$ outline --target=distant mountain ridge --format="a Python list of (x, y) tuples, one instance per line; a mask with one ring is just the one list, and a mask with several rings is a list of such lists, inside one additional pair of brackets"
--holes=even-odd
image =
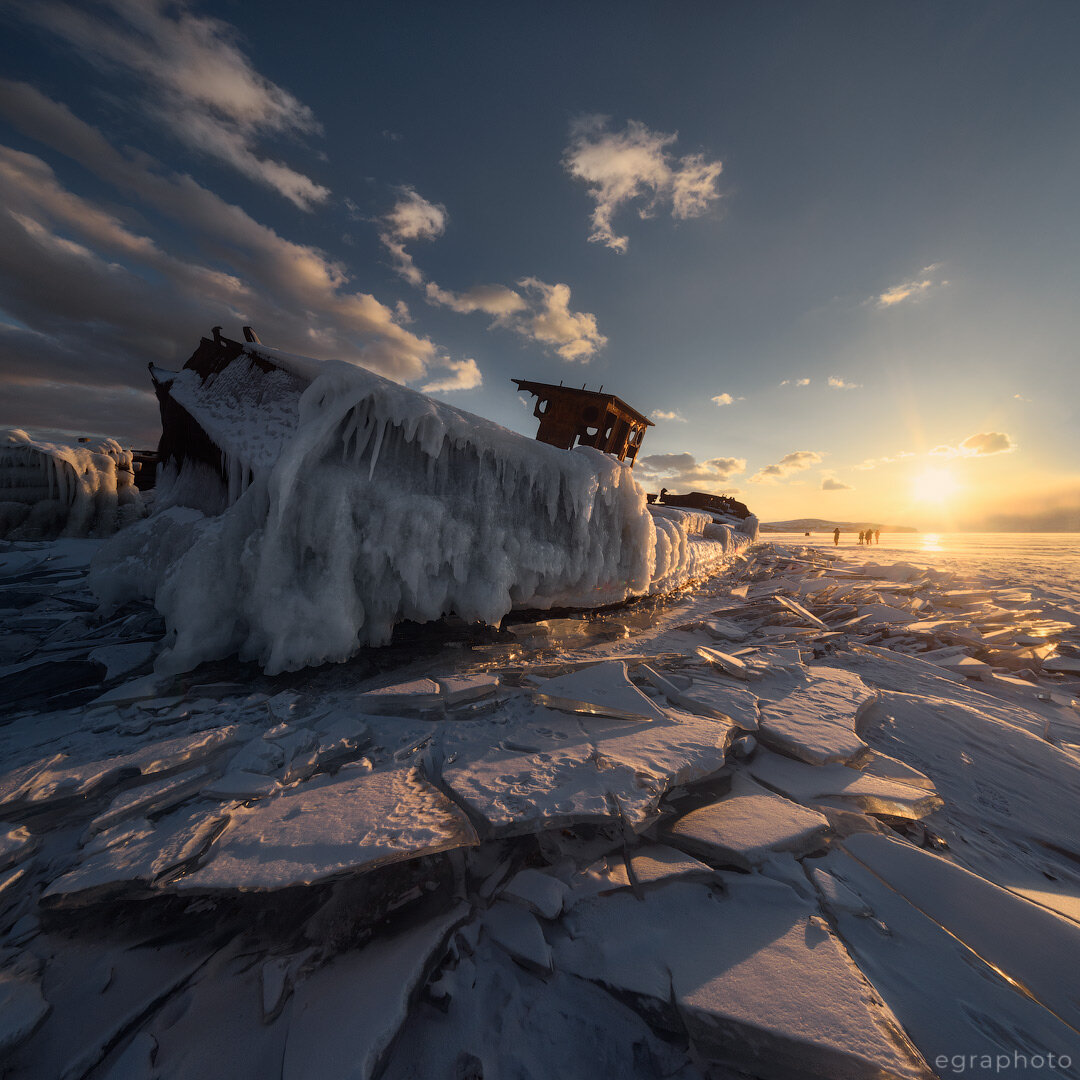
[(869, 528), (890, 533), (915, 533), (919, 531), (916, 527), (883, 524), (874, 522), (845, 522), (820, 519), (794, 519), (787, 521), (762, 523), (760, 527), (762, 531), (792, 532), (823, 531), (831, 532), (838, 528), (843, 532), (858, 532)]

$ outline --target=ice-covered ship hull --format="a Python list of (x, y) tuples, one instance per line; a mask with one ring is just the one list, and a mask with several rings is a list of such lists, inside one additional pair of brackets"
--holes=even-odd
[(21, 540), (55, 539), (60, 536), (85, 537), (107, 536), (142, 514), (143, 508), (136, 482), (134, 455), (111, 439), (95, 440), (81, 439), (79, 445), (71, 446), (34, 440), (22, 429), (13, 429), (0, 433), (0, 539)]
[(566, 451), (534, 441), (348, 364), (297, 357), (258, 345), (216, 337), (203, 343), (180, 373), (153, 371), (164, 427), (155, 514), (111, 540), (94, 564), (92, 586), (107, 604), (145, 595), (153, 599), (169, 630), (159, 669), (177, 672), (231, 654), (257, 661), (270, 673), (349, 658), (360, 646), (385, 644), (400, 620), (429, 621), (450, 614), (496, 625), (512, 608), (595, 607), (674, 588), (719, 566), (750, 538), (704, 514), (650, 507), (629, 466), (591, 447)]

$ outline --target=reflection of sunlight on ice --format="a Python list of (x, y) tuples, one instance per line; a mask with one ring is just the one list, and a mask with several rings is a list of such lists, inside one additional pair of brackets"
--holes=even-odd
[(921, 542), (921, 550), (928, 552), (941, 552), (943, 549), (941, 545), (939, 534), (923, 534)]

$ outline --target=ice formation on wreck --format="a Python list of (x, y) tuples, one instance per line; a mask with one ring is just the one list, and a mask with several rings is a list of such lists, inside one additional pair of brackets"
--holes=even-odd
[(349, 658), (360, 646), (385, 644), (400, 621), (426, 622), (450, 614), (495, 625), (512, 609), (591, 608), (666, 591), (713, 571), (755, 535), (756, 520), (650, 505), (629, 464), (585, 445), (568, 452), (524, 437), (347, 363), (314, 360), (214, 334), (177, 373), (153, 370), (164, 427), (155, 513), (116, 537), (94, 562), (91, 581), (98, 598), (112, 607), (137, 597), (152, 598), (168, 627), (167, 645), (158, 660), (159, 671), (176, 672), (235, 653), (272, 673)]
[(135, 484), (135, 464), (132, 451), (123, 449), (114, 439), (82, 440), (80, 445), (70, 446), (35, 440), (19, 428), (0, 433), (0, 538), (14, 540), (37, 540), (68, 536), (106, 537), (143, 514), (142, 500)]

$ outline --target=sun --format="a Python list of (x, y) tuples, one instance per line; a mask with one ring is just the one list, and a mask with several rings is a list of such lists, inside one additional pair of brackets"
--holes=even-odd
[(913, 493), (916, 500), (923, 502), (942, 503), (954, 497), (958, 491), (960, 486), (954, 475), (949, 470), (940, 468), (928, 468), (913, 478)]

